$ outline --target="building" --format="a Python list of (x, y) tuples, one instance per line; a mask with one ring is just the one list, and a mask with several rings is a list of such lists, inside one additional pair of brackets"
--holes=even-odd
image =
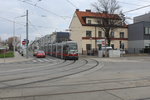
[(143, 21), (150, 22), (150, 13), (146, 13), (148, 14), (141, 15), (133, 18), (134, 19), (134, 23), (142, 22)]
[(58, 43), (64, 41), (69, 41), (70, 39), (70, 33), (68, 32), (52, 32), (54, 33), (50, 34), (44, 36), (40, 38), (36, 38), (30, 45), (30, 48), (31, 46), (32, 50), (39, 49), (44, 50), (42, 49), (46, 50), (47, 53), (48, 51), (47, 52), (49, 44), (52, 44), (57, 42)]
[(56, 43), (57, 42), (58, 43), (64, 41), (69, 41), (70, 40), (70, 36), (69, 32), (53, 32), (51, 35), (51, 43)]
[(129, 53), (141, 53), (145, 52), (146, 53), (148, 52), (147, 48), (150, 48), (150, 18), (149, 20), (150, 16), (150, 13), (148, 14), (143, 15), (133, 18), (137, 21), (133, 21), (136, 22), (128, 26), (129, 36), (129, 50), (128, 48)]
[[(115, 30), (110, 32), (111, 36), (111, 45), (114, 49), (118, 49), (122, 48), (123, 49), (127, 49), (128, 47), (128, 30), (126, 25), (124, 25), (124, 24), (119, 16), (115, 14), (98, 13), (92, 12), (90, 11), (92, 10), (81, 11), (80, 12), (78, 8), (75, 12), (69, 27), (70, 28), (71, 38), (72, 40), (77, 41), (79, 50), (79, 53), (87, 54), (89, 50), (90, 52), (95, 51), (102, 47), (103, 46), (105, 46), (105, 36), (104, 32), (100, 27), (102, 22), (101, 19), (109, 17), (110, 18), (113, 20), (114, 16), (116, 18), (117, 16), (118, 20), (117, 19), (118, 23), (122, 25), (118, 25), (118, 26)], [(99, 23), (98, 21), (97, 19), (99, 19)]]

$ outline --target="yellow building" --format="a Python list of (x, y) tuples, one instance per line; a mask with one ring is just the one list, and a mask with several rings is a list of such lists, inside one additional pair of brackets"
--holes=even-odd
[[(87, 51), (96, 51), (103, 46), (105, 46), (106, 41), (104, 32), (100, 27), (100, 25), (97, 19), (105, 18), (115, 16), (116, 18), (116, 16), (120, 18), (118, 15), (114, 14), (106, 14), (109, 16), (105, 16), (107, 15), (103, 13), (98, 13), (92, 12), (89, 10), (83, 11), (79, 11), (78, 8), (75, 12), (69, 27), (70, 29), (71, 36), (70, 36), (72, 40), (77, 41), (78, 45), (79, 53), (86, 54), (89, 52)], [(126, 24), (121, 27), (116, 27), (114, 31), (110, 32), (111, 36), (111, 45), (113, 49), (127, 49), (128, 47), (128, 32)], [(121, 22), (122, 22), (122, 20), (118, 20)]]

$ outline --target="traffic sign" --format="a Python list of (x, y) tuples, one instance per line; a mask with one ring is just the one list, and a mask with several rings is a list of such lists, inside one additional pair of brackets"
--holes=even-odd
[(25, 45), (26, 43), (26, 41), (22, 41), (22, 45)]

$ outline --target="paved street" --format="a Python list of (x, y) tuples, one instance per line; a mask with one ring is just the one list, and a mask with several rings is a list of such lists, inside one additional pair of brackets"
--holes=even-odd
[(32, 59), (27, 61), (15, 62), (0, 64), (0, 100), (150, 100), (150, 61), (150, 57), (133, 57), (111, 58), (102, 58), (82, 56), (78, 61), (70, 60), (63, 60), (51, 57), (47, 56), (49, 57), (43, 58), (39, 58), (39, 59), (32, 57)]

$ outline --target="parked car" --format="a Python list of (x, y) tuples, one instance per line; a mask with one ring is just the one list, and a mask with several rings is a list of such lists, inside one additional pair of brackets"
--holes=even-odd
[(43, 57), (44, 59), (46, 56), (46, 55), (44, 51), (38, 51), (36, 55), (37, 58)]
[(38, 51), (39, 50), (34, 50), (33, 55), (34, 56), (36, 56)]

